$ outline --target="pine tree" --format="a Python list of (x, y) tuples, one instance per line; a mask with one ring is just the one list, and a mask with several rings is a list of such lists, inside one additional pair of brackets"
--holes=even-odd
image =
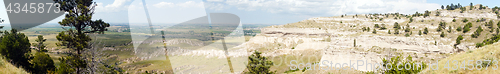
[(376, 28), (375, 30), (374, 28), (372, 33), (377, 34)]
[(42, 35), (39, 35), (35, 41), (39, 43), (33, 43), (33, 46), (37, 48), (37, 52), (35, 54), (34, 58), (32, 60), (33, 67), (34, 69), (33, 73), (42, 74), (46, 74), (50, 72), (54, 72), (56, 70), (56, 66), (55, 68), (54, 63), (51, 57), (48, 54), (44, 53), (48, 51), (44, 48), (47, 46), (43, 43), (47, 40), (45, 39), (44, 39)]
[(471, 24), (470, 22), (466, 24), (463, 29), (463, 33), (465, 33), (471, 30), (470, 29), (472, 26), (472, 22)]
[(468, 22), (468, 19), (464, 18), (466, 19), (462, 20), (463, 23)]
[(388, 30), (388, 34), (391, 34), (391, 32), (392, 31)]
[(471, 1), (470, 5), (470, 9), (471, 11), (474, 7), (473, 8), (473, 3)]
[(4, 33), (2, 37), (1, 36), (0, 49), (0, 54), (6, 58), (7, 60), (11, 60), (13, 65), (18, 66), (16, 67), (21, 67), (28, 71), (33, 71), (33, 69), (31, 66), (32, 64), (28, 61), (32, 59), (30, 44), (27, 35), (26, 37), (24, 33), (18, 33), (16, 29), (12, 29), (10, 32), (6, 31)]
[(496, 34), (498, 35), (500, 31), (499, 32), (499, 28), (496, 29)]
[(422, 31), (420, 29), (418, 35), (422, 35)]
[(445, 37), (445, 36), (444, 32), (441, 32), (440, 37)]
[(395, 30), (394, 34), (400, 34), (399, 31), (400, 30)]
[(32, 61), (33, 63), (34, 73), (39, 74), (46, 74), (50, 72), (54, 72), (56, 69), (55, 65), (54, 67), (54, 62), (50, 56), (44, 52), (41, 52), (39, 51), (35, 53), (35, 56)]
[(410, 32), (410, 29), (409, 26), (410, 28), (409, 24), (407, 24), (405, 30), (405, 32)]
[(41, 52), (45, 52), (49, 51), (45, 49), (46, 47), (47, 46), (43, 43), (47, 40), (45, 39), (44, 39), (42, 35), (39, 35), (37, 39), (38, 40), (34, 40), (39, 43), (33, 43), (33, 46), (37, 48), (37, 51)]
[(426, 34), (430, 33), (429, 32), (427, 27), (425, 28), (423, 33)]
[[(500, 21), (498, 22), (497, 23), (497, 27), (500, 28)], [(0, 29), (1, 29), (1, 28), (0, 27)]]
[(250, 56), (249, 57), (248, 64), (246, 66), (248, 70), (249, 71), (244, 73), (249, 74), (273, 74), (276, 73), (270, 70), (271, 66), (273, 66), (273, 62), (272, 61), (268, 61), (268, 58), (263, 56), (261, 56), (261, 52), (257, 51), (253, 51), (255, 52)]
[(456, 30), (458, 31), (462, 31), (462, 27), (459, 26)]
[(396, 21), (394, 24), (394, 27), (392, 28), (398, 29), (402, 28), (400, 26)]
[(461, 43), (461, 39), (462, 41), (463, 39), (462, 35), (459, 35), (456, 40), (456, 45), (460, 44)]
[[(67, 60), (61, 60), (61, 63), (67, 63), (68, 68), (72, 68), (76, 70), (66, 70), (69, 71), (76, 71), (77, 74), (84, 73), (83, 70), (88, 67), (87, 66), (86, 61), (87, 58), (82, 57), (84, 50), (90, 48), (89, 43), (92, 39), (87, 34), (91, 33), (95, 33), (102, 34), (107, 30), (106, 28), (110, 26), (109, 23), (107, 23), (101, 20), (102, 19), (96, 20), (92, 20), (92, 17), (94, 13), (95, 7), (97, 6), (93, 0), (53, 0), (57, 3), (61, 4), (60, 6), (60, 10), (65, 12), (66, 14), (65, 18), (59, 22), (58, 22), (61, 26), (66, 27), (68, 28), (58, 34), (56, 37), (59, 42), (55, 45), (61, 46), (65, 46), (66, 47), (77, 53), (70, 53), (72, 57), (66, 56), (68, 57), (61, 57), (63, 58), (67, 58)], [(76, 73), (74, 72), (69, 72), (72, 73)]]
[(476, 38), (481, 35), (481, 33), (483, 30), (480, 25), (477, 30), (471, 35), (471, 37)]

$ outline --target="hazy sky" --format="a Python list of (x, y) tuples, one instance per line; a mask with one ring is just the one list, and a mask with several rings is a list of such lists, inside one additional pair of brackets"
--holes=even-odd
[[(423, 12), (426, 10), (434, 10), (440, 8), (441, 5), (447, 5), (452, 3), (456, 4), (460, 2), (462, 6), (468, 6), (473, 1), (474, 5), (480, 3), (492, 7), (499, 5), (499, 1), (489, 0), (433, 0), (429, 1), (425, 0), (146, 0), (146, 5), (151, 17), (152, 23), (178, 23), (199, 17), (206, 16), (206, 13), (231, 13), (240, 17), (242, 23), (247, 24), (281, 24), (292, 23), (314, 17), (321, 17), (336, 16), (344, 14), (357, 14), (380, 13), (392, 13), (397, 12), (407, 14), (411, 14), (417, 12)], [(147, 23), (142, 0), (94, 0), (98, 5), (96, 8), (96, 13), (93, 18), (96, 19), (102, 19), (107, 22), (114, 23)], [(6, 19), (6, 23), (9, 23), (7, 17), (3, 1), (1, 1), (0, 17)], [(51, 23), (55, 23), (61, 20), (63, 18), (60, 17), (48, 22)]]

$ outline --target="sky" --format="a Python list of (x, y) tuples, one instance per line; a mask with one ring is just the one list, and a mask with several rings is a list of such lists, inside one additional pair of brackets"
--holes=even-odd
[[(208, 16), (207, 13), (229, 13), (237, 15), (241, 19), (241, 23), (246, 24), (282, 24), (293, 23), (315, 17), (322, 17), (337, 16), (345, 14), (351, 15), (358, 14), (381, 13), (393, 13), (397, 12), (405, 14), (412, 14), (416, 12), (423, 12), (426, 10), (434, 10), (440, 8), (441, 5), (445, 5), (461, 3), (464, 6), (468, 5), (472, 2), (474, 5), (480, 3), (484, 5), (492, 7), (497, 6), (500, 2), (492, 0), (411, 0), (146, 0), (146, 5), (152, 23), (156, 24), (169, 23), (181, 23), (199, 17)], [(97, 5), (93, 19), (101, 19), (110, 23), (148, 23), (143, 5), (142, 0), (94, 0)], [(5, 19), (5, 23), (9, 24), (6, 12), (0, 13), (0, 18)], [(60, 17), (46, 23), (56, 23), (64, 18), (61, 15)], [(0, 4), (0, 11), (5, 11), (3, 0)]]

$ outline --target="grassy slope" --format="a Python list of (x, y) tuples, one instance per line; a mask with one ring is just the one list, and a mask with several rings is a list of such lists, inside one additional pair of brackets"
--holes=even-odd
[[(486, 47), (479, 48), (475, 50), (466, 52), (458, 53), (447, 58), (439, 60), (439, 69), (437, 70), (429, 70), (429, 68), (423, 71), (422, 73), (426, 74), (433, 73), (467, 73), (480, 74), (484, 74), (499, 73), (498, 67), (499, 63), (495, 62), (490, 66), (486, 67), (488, 68), (486, 71), (484, 66), (483, 69), (479, 70), (475, 69), (474, 70), (470, 70), (466, 69), (464, 70), (461, 68), (459, 67), (463, 65), (462, 62), (464, 60), (475, 60), (473, 61), (480, 60), (497, 60), (498, 62), (500, 56), (500, 52), (498, 47), (500, 47), (500, 43), (495, 43), (495, 44), (484, 46)], [(458, 67), (458, 70), (449, 70), (445, 68), (443, 68), (447, 62), (448, 61), (450, 61), (450, 67), (454, 68)], [(459, 66), (452, 65), (455, 64), (453, 61), (453, 60), (457, 60), (459, 62), (458, 65)], [(468, 66), (466, 65), (467, 68), (472, 68), (472, 66)], [(475, 62), (470, 62), (472, 63), (476, 66)], [(497, 68), (497, 70), (492, 70), (495, 68)]]
[(18, 68), (7, 62), (4, 58), (0, 58), (0, 74), (27, 74), (27, 72), (20, 68)]

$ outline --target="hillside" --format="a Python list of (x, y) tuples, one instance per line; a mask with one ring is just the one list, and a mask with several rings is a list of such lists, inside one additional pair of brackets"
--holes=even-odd
[[(439, 9), (432, 11), (427, 11), (423, 13), (407, 14), (392, 13), (380, 14), (360, 14), (310, 18), (299, 22), (273, 26), (261, 29), (262, 33), (257, 35), (244, 44), (249, 51), (258, 50), (263, 51), (265, 55), (278, 59), (272, 60), (278, 63), (285, 63), (273, 68), (279, 73), (289, 70), (289, 60), (298, 60), (301, 62), (313, 63), (322, 60), (334, 61), (334, 63), (342, 63), (359, 60), (364, 60), (370, 63), (381, 63), (382, 58), (388, 58), (399, 55), (408, 55), (413, 56), (415, 61), (420, 61), (428, 63), (429, 60), (437, 60), (446, 58), (457, 53), (470, 52), (476, 50), (476, 44), (486, 41), (497, 34), (496, 29), (500, 27), (496, 25), (500, 21), (498, 15), (490, 8), (481, 9), (479, 4), (472, 7), (468, 6), (464, 6), (465, 10), (456, 9), (454, 10)], [(329, 71), (316, 71), (305, 71), (305, 73), (326, 73)], [(458, 45), (457, 43), (457, 36), (464, 36)], [(374, 71), (370, 69), (358, 69), (358, 71)], [(297, 58), (283, 60), (284, 57), (288, 59), (290, 55)], [(463, 31), (464, 27), (468, 27), (468, 31)], [(472, 26), (466, 26), (469, 22)], [(474, 32), (481, 29), (477, 34)], [(427, 28), (428, 32), (424, 33)]]
[(18, 68), (12, 65), (12, 64), (7, 62), (4, 58), (0, 58), (0, 73), (5, 74), (27, 74), (27, 72), (20, 68)]
[[(500, 52), (498, 47), (500, 47), (500, 43), (495, 43), (495, 44), (484, 46), (486, 47), (479, 48), (475, 50), (467, 52), (461, 52), (457, 54), (449, 56), (447, 58), (439, 60), (439, 69), (435, 70), (433, 70), (429, 68), (425, 70), (421, 73), (427, 74), (440, 73), (450, 73), (469, 74), (469, 73), (476, 74), (487, 74), (498, 73), (500, 72), (498, 69), (498, 60)], [(477, 60), (485, 61), (486, 62), (486, 60), (491, 60), (496, 62), (489, 63), (480, 63), (483, 65), (487, 65), (491, 64), (491, 66), (482, 66), (482, 69), (480, 70), (476, 69), (478, 68), (477, 64), (475, 64)], [(476, 68), (472, 70), (467, 70), (474, 67), (470, 66), (463, 66), (465, 65), (461, 62), (470, 60), (474, 60), (474, 62), (469, 63), (475, 65), (476, 65)], [(447, 62), (450, 61), (450, 66), (448, 67), (454, 68), (458, 68), (457, 70), (449, 69), (444, 68)], [(457, 60), (458, 63), (452, 61)], [(463, 70), (465, 69), (461, 67), (466, 67), (467, 69)], [(459, 66), (457, 66), (453, 64), (457, 64)], [(498, 70), (493, 70), (496, 69)]]

